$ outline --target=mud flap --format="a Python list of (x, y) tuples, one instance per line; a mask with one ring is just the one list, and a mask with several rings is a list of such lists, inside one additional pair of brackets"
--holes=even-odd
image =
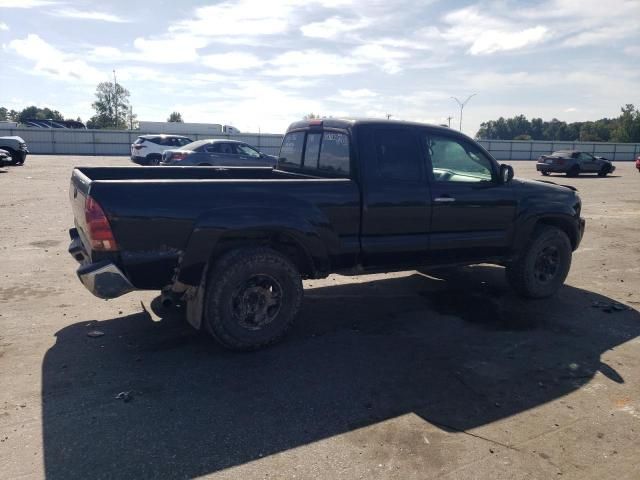
[(204, 311), (204, 307), (206, 288), (206, 282), (208, 274), (208, 264), (205, 268), (201, 278), (200, 284), (196, 287), (191, 287), (187, 289), (183, 298), (186, 300), (186, 318), (189, 324), (197, 330), (202, 329)]

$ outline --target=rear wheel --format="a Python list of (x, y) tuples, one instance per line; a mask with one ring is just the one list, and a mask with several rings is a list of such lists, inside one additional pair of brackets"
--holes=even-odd
[(268, 248), (253, 248), (232, 251), (221, 258), (211, 269), (207, 284), (203, 322), (206, 330), (220, 343), (226, 348), (234, 350), (253, 350), (275, 343), (283, 337), (292, 325), (300, 307), (303, 296), (302, 278), (295, 265), (285, 256)]
[(157, 165), (159, 164), (161, 159), (161, 155), (155, 154), (150, 154), (146, 156), (146, 161), (147, 165)]
[(543, 298), (555, 294), (564, 282), (570, 269), (572, 254), (572, 246), (566, 233), (555, 226), (542, 225), (537, 227), (528, 244), (517, 259), (506, 267), (507, 278), (512, 287), (521, 295), (528, 298)]
[(579, 176), (580, 172), (580, 168), (578, 165), (574, 165), (567, 171), (566, 175), (570, 177), (575, 177)]

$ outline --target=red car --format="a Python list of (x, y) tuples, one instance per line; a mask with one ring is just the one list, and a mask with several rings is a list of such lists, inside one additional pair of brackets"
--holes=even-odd
[(636, 158), (635, 163), (635, 165), (639, 172), (640, 174), (640, 156), (639, 154)]

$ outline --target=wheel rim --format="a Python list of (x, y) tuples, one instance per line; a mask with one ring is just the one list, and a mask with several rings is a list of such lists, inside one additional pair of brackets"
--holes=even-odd
[(258, 330), (274, 321), (280, 311), (282, 303), (282, 288), (279, 282), (274, 278), (268, 275), (262, 274), (258, 274), (250, 277), (235, 289), (231, 297), (232, 312), (238, 324), (244, 328), (251, 330)]
[(541, 250), (536, 259), (534, 267), (534, 275), (537, 281), (541, 283), (547, 283), (553, 280), (556, 276), (559, 270), (560, 262), (560, 251), (556, 246), (548, 245)]

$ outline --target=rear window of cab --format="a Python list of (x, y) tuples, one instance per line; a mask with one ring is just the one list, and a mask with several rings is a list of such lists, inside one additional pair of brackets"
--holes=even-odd
[(345, 133), (329, 131), (297, 131), (285, 134), (280, 152), (279, 168), (308, 171), (313, 171), (340, 177), (349, 176), (350, 172), (349, 137)]

